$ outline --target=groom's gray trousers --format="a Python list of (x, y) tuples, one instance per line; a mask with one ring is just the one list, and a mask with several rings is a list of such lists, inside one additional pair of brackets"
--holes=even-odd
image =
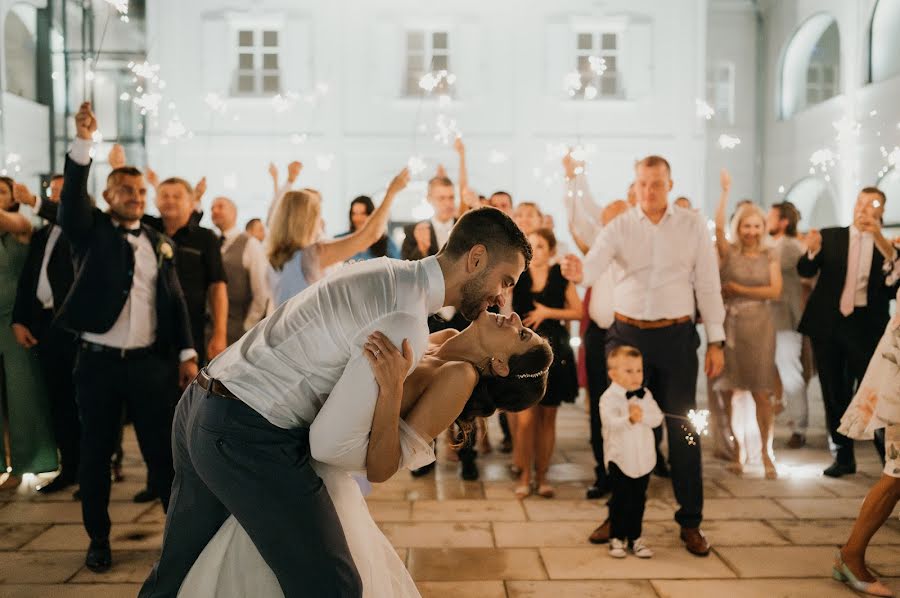
[(162, 554), (139, 593), (140, 598), (175, 597), (186, 575), (207, 544), (230, 514), (236, 517), (276, 576), (286, 598), (307, 597), (357, 597), (362, 595), (362, 586), (333, 504), (323, 483), (311, 466), (308, 428), (287, 429), (277, 427), (239, 400), (207, 391), (195, 379), (183, 394), (175, 414), (172, 437), (175, 476), (167, 514)]

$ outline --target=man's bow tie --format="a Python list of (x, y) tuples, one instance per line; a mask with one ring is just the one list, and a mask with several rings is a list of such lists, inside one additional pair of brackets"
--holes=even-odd
[(141, 234), (141, 228), (131, 229), (120, 225), (116, 227), (119, 232), (123, 234), (129, 234), (135, 237), (139, 237)]
[(626, 391), (626, 398), (639, 397), (637, 398), (641, 399), (645, 396), (645, 390), (643, 387), (638, 389), (630, 391)]

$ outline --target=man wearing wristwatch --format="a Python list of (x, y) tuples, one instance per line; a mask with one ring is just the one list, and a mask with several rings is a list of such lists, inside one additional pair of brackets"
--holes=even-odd
[[(640, 350), (644, 358), (645, 383), (665, 413), (683, 416), (696, 407), (697, 351), (700, 341), (693, 317), (699, 308), (708, 341), (705, 362), (705, 374), (712, 379), (721, 373), (724, 365), (724, 311), (717, 258), (703, 217), (694, 211), (669, 204), (668, 195), (673, 186), (669, 163), (660, 156), (648, 156), (636, 164), (635, 188), (638, 204), (596, 232), (593, 239), (583, 239), (592, 246), (581, 265), (574, 256), (567, 256), (562, 266), (567, 279), (592, 284), (614, 263), (619, 267), (614, 287), (614, 320), (607, 333), (607, 353), (617, 346), (630, 345)], [(680, 507), (674, 517), (681, 528), (680, 537), (689, 552), (698, 556), (708, 556), (710, 546), (701, 529), (703, 498), (701, 452), (697, 435), (687, 442), (684, 419), (666, 417), (670, 467), (675, 498)], [(582, 168), (580, 173), (570, 179), (567, 206), (571, 211), (578, 202), (588, 198)], [(599, 543), (609, 538), (608, 522), (591, 534), (590, 542)]]
[(93, 572), (104, 572), (111, 567), (109, 500), (110, 494), (110, 459), (116, 446), (123, 403), (127, 405), (148, 470), (148, 486), (161, 498), (166, 509), (174, 475), (170, 440), (172, 420), (171, 399), (177, 385), (186, 386), (197, 374), (196, 352), (193, 348), (187, 309), (174, 265), (174, 247), (168, 238), (142, 223), (147, 189), (142, 172), (132, 167), (117, 168), (109, 174), (103, 196), (110, 209), (105, 213), (90, 204), (87, 187), (97, 120), (86, 102), (75, 116), (77, 136), (67, 157), (58, 221), (71, 246), (76, 275), (72, 287), (56, 316), (60, 324), (78, 335), (78, 353), (74, 375), (75, 391), (81, 425), (81, 457), (79, 473), (84, 525), (91, 541), (84, 564)]

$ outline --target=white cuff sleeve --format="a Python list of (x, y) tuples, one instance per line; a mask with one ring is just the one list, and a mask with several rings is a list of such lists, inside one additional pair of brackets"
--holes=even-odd
[(187, 349), (180, 350), (179, 357), (179, 362), (183, 363), (192, 359), (197, 359), (198, 355), (195, 349), (191, 348)]
[(94, 154), (94, 142), (79, 138), (75, 138), (72, 143), (69, 153), (69, 157), (75, 162), (84, 166), (89, 165)]

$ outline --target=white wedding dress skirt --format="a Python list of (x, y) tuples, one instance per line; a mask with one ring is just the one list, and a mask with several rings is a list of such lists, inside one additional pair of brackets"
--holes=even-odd
[[(395, 550), (373, 520), (357, 483), (346, 470), (314, 461), (313, 467), (324, 483), (335, 507), (353, 559), (363, 584), (365, 598), (384, 598), (389, 597), (408, 598), (420, 596), (415, 584)], [(178, 598), (283, 598), (283, 593), (273, 572), (262, 558), (249, 536), (234, 517), (230, 516), (207, 545), (183, 582), (178, 594)], [(435, 460), (431, 441), (422, 438), (402, 420), (400, 420), (401, 467), (415, 469)]]

